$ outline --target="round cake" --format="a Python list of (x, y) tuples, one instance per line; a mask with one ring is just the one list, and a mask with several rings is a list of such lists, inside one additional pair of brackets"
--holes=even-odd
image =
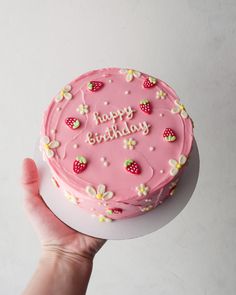
[(61, 90), (53, 99), (44, 115), (41, 131), (41, 140), (40, 145), (44, 158), (51, 170), (53, 182), (72, 204), (85, 210), (100, 221), (105, 222), (137, 216), (145, 213), (159, 205), (167, 198), (173, 194), (182, 171), (191, 151), (193, 139), (193, 127), (192, 122), (184, 106), (180, 101), (173, 89), (161, 80), (132, 69), (106, 68), (88, 72), (80, 76), (65, 86)]

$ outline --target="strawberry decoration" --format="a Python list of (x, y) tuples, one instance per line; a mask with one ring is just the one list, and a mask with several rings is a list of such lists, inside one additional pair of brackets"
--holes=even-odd
[(163, 133), (163, 137), (166, 141), (170, 142), (174, 142), (176, 140), (176, 136), (174, 132), (171, 128), (166, 128)]
[(141, 100), (139, 105), (141, 110), (146, 113), (149, 114), (151, 114), (152, 110), (152, 106), (149, 100), (147, 99), (143, 99), (145, 100)]
[(73, 164), (73, 171), (77, 174), (78, 174), (84, 171), (87, 167), (87, 161), (85, 157), (81, 156), (77, 156), (76, 159)]
[(80, 125), (80, 121), (76, 118), (72, 117), (67, 117), (65, 121), (66, 125), (72, 129), (77, 129)]
[(95, 92), (101, 89), (104, 85), (104, 83), (100, 81), (90, 81), (87, 85), (88, 89), (93, 92)]
[(108, 210), (107, 208), (107, 213), (110, 214), (120, 214), (124, 211), (123, 210), (122, 208), (109, 208)]
[(131, 159), (129, 159), (125, 161), (124, 164), (125, 167), (127, 171), (133, 174), (139, 174), (141, 173), (141, 169), (138, 163), (135, 161)]
[(143, 87), (146, 88), (150, 88), (154, 87), (157, 83), (157, 79), (153, 77), (150, 77), (146, 78), (143, 84)]

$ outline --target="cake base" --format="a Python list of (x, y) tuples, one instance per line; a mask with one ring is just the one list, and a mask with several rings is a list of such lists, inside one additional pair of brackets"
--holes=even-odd
[(47, 164), (43, 161), (37, 145), (37, 150), (35, 153), (35, 159), (39, 169), (40, 183), (40, 192), (45, 202), (51, 211), (64, 223), (75, 230), (91, 236), (107, 239), (118, 240), (135, 238), (143, 236), (153, 232), (163, 227), (176, 217), (183, 209), (189, 201), (193, 193), (198, 180), (199, 170), (199, 154), (197, 145), (194, 139), (191, 155), (178, 184), (174, 195), (152, 210), (142, 215), (112, 222), (99, 222), (97, 218), (93, 218), (90, 213), (85, 211), (67, 200), (59, 189), (52, 184), (50, 170)]

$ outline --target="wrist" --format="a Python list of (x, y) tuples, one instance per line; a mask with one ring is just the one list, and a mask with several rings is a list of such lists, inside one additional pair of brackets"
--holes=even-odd
[(57, 246), (50, 245), (44, 245), (42, 248), (43, 252), (42, 250), (41, 260), (46, 261), (49, 263), (51, 263), (65, 265), (68, 267), (76, 268), (80, 268), (81, 270), (81, 267), (85, 269), (92, 270), (93, 262), (93, 257), (83, 255), (78, 253), (72, 252)]

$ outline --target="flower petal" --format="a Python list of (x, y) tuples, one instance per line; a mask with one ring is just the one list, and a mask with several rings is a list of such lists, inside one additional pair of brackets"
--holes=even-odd
[(42, 144), (49, 144), (50, 140), (51, 139), (47, 136), (42, 136), (40, 141), (41, 141)]
[(178, 175), (177, 174), (179, 170), (178, 168), (171, 168), (170, 173), (172, 176)]
[(107, 193), (106, 191), (103, 195), (103, 199), (106, 200), (111, 199), (113, 196), (114, 195), (113, 192), (109, 191)]
[(178, 99), (177, 99), (173, 102), (178, 106), (182, 105), (180, 104), (180, 100)]
[(127, 82), (131, 82), (133, 79), (133, 73), (129, 72), (128, 72), (126, 76), (126, 80)]
[[(142, 192), (138, 190), (137, 190), (138, 191), (138, 195), (140, 197), (142, 196)], [(136, 188), (137, 189), (137, 188)]]
[(98, 193), (100, 194), (104, 194), (105, 193), (105, 189), (106, 189), (105, 185), (101, 184), (99, 184), (97, 190)]
[(58, 102), (59, 102), (63, 99), (63, 95), (61, 93), (59, 94), (55, 97), (55, 101)]
[(50, 149), (45, 149), (45, 152), (48, 158), (52, 158), (54, 155), (54, 151)]
[(181, 117), (185, 119), (189, 116), (188, 115), (186, 111), (184, 110), (182, 110), (181, 113)]
[(56, 148), (60, 146), (60, 143), (56, 140), (54, 140), (49, 143), (49, 147), (53, 149), (54, 148)]
[(141, 73), (135, 70), (134, 70), (133, 74), (135, 78), (139, 78), (141, 75)]
[(171, 109), (172, 114), (173, 113), (179, 113), (180, 111), (180, 110), (179, 106), (177, 106)]
[(179, 158), (179, 162), (182, 166), (183, 165), (185, 164), (187, 160), (186, 156), (182, 155), (181, 154)]
[(87, 186), (85, 190), (88, 195), (94, 197), (96, 197), (97, 192), (96, 191), (94, 188), (95, 187), (89, 186)]
[(120, 71), (119, 72), (123, 74), (127, 74), (128, 70), (126, 69), (120, 69)]
[(177, 161), (173, 159), (171, 159), (168, 161), (171, 166), (174, 167), (177, 165)]
[(66, 90), (64, 91), (68, 92), (72, 89), (71, 84), (70, 86), (69, 84), (65, 86), (63, 90)]
[(67, 100), (71, 100), (72, 98), (72, 94), (70, 92), (66, 92), (65, 91), (64, 96)]

